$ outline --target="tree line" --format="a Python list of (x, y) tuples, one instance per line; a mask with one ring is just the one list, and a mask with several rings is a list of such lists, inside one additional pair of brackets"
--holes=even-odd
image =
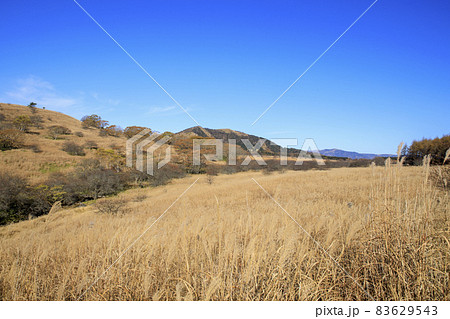
[[(402, 151), (402, 155), (405, 156), (405, 164), (410, 165), (421, 165), (423, 160), (424, 156), (431, 155), (431, 165), (440, 165), (444, 164), (444, 160), (447, 152), (450, 148), (450, 135), (444, 135), (444, 136), (431, 139), (424, 138), (418, 141), (413, 141), (410, 146), (405, 145)], [(446, 161), (447, 165), (450, 161)]]

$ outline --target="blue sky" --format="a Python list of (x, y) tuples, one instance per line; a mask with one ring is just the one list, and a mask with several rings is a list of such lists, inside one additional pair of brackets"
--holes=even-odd
[[(233, 129), (270, 138), (314, 138), (319, 149), (338, 148), (363, 152), (394, 153), (399, 142), (448, 134), (450, 113), (450, 18), (450, 1), (396, 1), (380, 0), (264, 116), (252, 127), (254, 121), (374, 0), (248, 1), (133, 1), (79, 0), (80, 4), (204, 127)], [(119, 126), (139, 125), (162, 131), (177, 131), (196, 125), (72, 0), (38, 1), (6, 0), (1, 3), (0, 36), (0, 102), (24, 104), (34, 101), (41, 106), (79, 118), (84, 115), (95, 113)]]

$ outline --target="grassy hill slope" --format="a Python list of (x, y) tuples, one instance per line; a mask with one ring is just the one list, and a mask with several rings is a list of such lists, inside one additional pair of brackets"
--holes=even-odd
[[(0, 103), (0, 113), (3, 119), (0, 123), (3, 127), (10, 127), (17, 116), (37, 116), (41, 118), (40, 127), (30, 127), (29, 132), (22, 135), (24, 147), (6, 151), (0, 151), (0, 170), (5, 171), (12, 172), (28, 179), (33, 183), (38, 183), (45, 179), (50, 172), (69, 169), (84, 159), (94, 157), (95, 151), (85, 148), (86, 156), (72, 156), (61, 149), (65, 141), (72, 141), (79, 145), (84, 145), (90, 140), (99, 146), (97, 147), (107, 149), (116, 148), (124, 150), (126, 137), (99, 136), (99, 129), (89, 128), (83, 128), (81, 121), (62, 113), (38, 108), (33, 112), (28, 106)], [(57, 140), (53, 139), (49, 136), (49, 128), (54, 125), (58, 125), (66, 127), (71, 131), (71, 135), (61, 135)], [(77, 137), (76, 133), (82, 135)]]

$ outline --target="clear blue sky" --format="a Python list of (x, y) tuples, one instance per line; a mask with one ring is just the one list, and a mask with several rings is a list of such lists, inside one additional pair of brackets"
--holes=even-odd
[[(253, 126), (252, 122), (364, 11), (374, 0), (240, 1), (143, 1), (79, 0), (80, 4), (184, 106), (202, 126), (213, 128), (230, 128), (269, 138), (314, 138), (319, 148), (337, 148), (362, 152), (393, 153), (400, 141), (410, 142), (416, 138), (441, 136), (450, 133), (450, 18), (450, 2), (445, 0), (400, 1), (380, 0), (367, 13), (282, 99)], [(48, 109), (60, 111), (78, 118), (86, 114), (96, 113), (112, 123), (122, 126), (139, 125), (162, 131), (177, 131), (196, 125), (132, 60), (71, 0), (45, 1), (6, 0), (1, 2), (0, 37), (0, 102), (24, 104), (34, 101)]]

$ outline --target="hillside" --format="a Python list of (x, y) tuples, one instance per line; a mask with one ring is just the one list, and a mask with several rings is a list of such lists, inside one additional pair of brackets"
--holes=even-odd
[[(100, 136), (100, 129), (83, 127), (81, 121), (62, 113), (38, 108), (31, 109), (28, 106), (0, 103), (0, 128), (12, 128), (15, 117), (26, 116), (36, 119), (38, 123), (30, 126), (28, 132), (21, 134), (22, 146), (16, 149), (0, 152), (0, 168), (5, 171), (14, 172), (28, 179), (33, 183), (39, 183), (46, 179), (49, 173), (68, 170), (85, 159), (98, 157), (96, 149), (85, 148), (86, 156), (75, 156), (67, 154), (62, 148), (65, 142), (70, 141), (82, 146), (90, 144), (102, 149), (113, 149), (124, 156), (126, 136), (110, 136), (106, 135)], [(173, 161), (181, 165), (192, 161), (192, 139), (197, 137), (223, 139), (225, 143), (225, 154), (228, 149), (227, 143), (229, 139), (236, 139), (237, 145), (237, 154), (241, 156), (248, 154), (247, 147), (242, 143), (242, 138), (249, 139), (254, 146), (261, 137), (247, 134), (229, 129), (210, 129), (196, 126), (171, 135), (171, 140)], [(261, 155), (279, 156), (279, 146), (273, 145), (267, 140), (260, 149)], [(61, 135), (56, 139), (50, 137), (49, 131), (51, 127), (56, 125), (66, 127), (71, 133), (66, 135)], [(208, 152), (208, 149), (202, 149), (202, 152)]]
[[(264, 156), (280, 156), (280, 146), (265, 138), (229, 129), (214, 129), (204, 128), (200, 126), (195, 126), (174, 134), (178, 136), (183, 136), (207, 138), (222, 139), (226, 145), (229, 139), (235, 139), (238, 150), (238, 154), (248, 154), (247, 148), (241, 139), (248, 139), (254, 146), (261, 138), (266, 140), (259, 150), (259, 153)], [(368, 157), (354, 157), (346, 156), (346, 153), (332, 152), (327, 152), (330, 150), (324, 150), (324, 152), (320, 151), (323, 159), (342, 160), (349, 158), (370, 158)], [(287, 152), (289, 157), (293, 159), (299, 156), (300, 150), (297, 148), (288, 148)]]
[[(124, 152), (126, 137), (99, 136), (99, 129), (89, 128), (83, 128), (81, 121), (62, 113), (53, 111), (36, 108), (32, 111), (30, 107), (4, 103), (0, 103), (0, 125), (4, 128), (11, 127), (14, 119), (19, 116), (35, 117), (37, 123), (29, 127), (29, 132), (22, 134), (23, 147), (6, 151), (0, 151), (0, 170), (4, 171), (13, 172), (28, 179), (34, 183), (42, 182), (50, 172), (61, 171), (66, 170), (87, 158), (93, 158), (97, 152), (93, 149), (85, 148), (86, 156), (76, 156), (70, 155), (62, 150), (63, 144), (68, 141), (72, 141), (78, 145), (86, 145), (86, 143), (95, 143), (98, 148), (111, 149), (116, 149)], [(61, 135), (56, 139), (49, 136), (49, 128), (56, 125), (63, 126), (69, 129), (71, 133), (67, 135)]]
[[(246, 153), (247, 148), (241, 139), (247, 139), (254, 145), (261, 139), (265, 138), (229, 129), (214, 129), (204, 128), (200, 126), (196, 126), (183, 130), (175, 135), (184, 135), (192, 137), (199, 136), (197, 137), (219, 139), (223, 140), (225, 144), (228, 144), (229, 139), (235, 139), (237, 147), (239, 147), (240, 151)], [(260, 154), (265, 155), (280, 155), (280, 146), (272, 144), (270, 140), (266, 140), (259, 150)]]
[[(91, 127), (87, 128), (83, 126), (81, 121), (65, 114), (40, 108), (31, 108), (27, 106), (4, 103), (0, 103), (0, 129), (14, 128), (14, 120), (18, 117), (23, 116), (30, 117), (33, 121), (27, 132), (21, 134), (22, 145), (18, 148), (0, 152), (0, 169), (17, 174), (27, 179), (34, 184), (43, 182), (50, 173), (67, 171), (85, 159), (98, 157), (97, 149), (112, 150), (124, 159), (126, 137), (122, 134), (111, 136), (103, 134), (100, 129)], [(186, 167), (192, 160), (192, 138), (212, 138), (224, 140), (224, 154), (228, 153), (228, 139), (235, 139), (237, 144), (237, 156), (245, 156), (249, 154), (247, 148), (241, 139), (248, 139), (253, 145), (264, 138), (229, 129), (212, 129), (196, 126), (171, 135), (172, 155), (173, 162)], [(271, 158), (280, 154), (280, 146), (274, 145), (267, 139), (258, 152), (262, 155)], [(85, 156), (73, 156), (62, 150), (65, 142), (71, 142), (84, 147)], [(62, 126), (68, 129), (69, 134), (62, 134), (55, 138), (50, 135), (51, 126)], [(295, 149), (288, 149), (288, 155), (292, 157), (298, 156), (299, 150)], [(202, 152), (213, 152), (214, 149), (202, 148)]]

